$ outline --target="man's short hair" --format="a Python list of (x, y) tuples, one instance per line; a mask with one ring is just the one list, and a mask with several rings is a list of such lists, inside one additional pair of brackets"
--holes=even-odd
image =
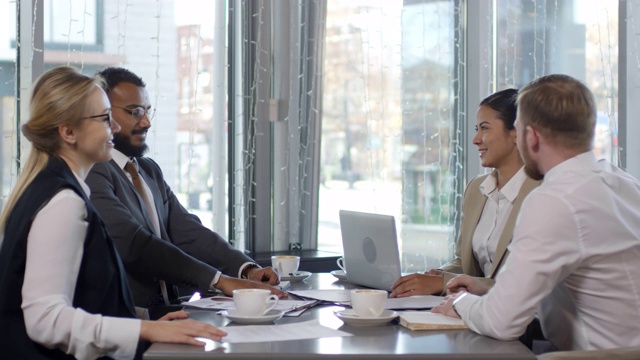
[(597, 110), (593, 94), (583, 83), (567, 75), (555, 74), (541, 77), (531, 82), (520, 90), (517, 102), (519, 114), (518, 120), (525, 126), (531, 126), (556, 145), (562, 146), (571, 149), (591, 149), (594, 136)]
[(146, 87), (146, 85), (142, 79), (138, 76), (132, 72), (127, 69), (120, 67), (109, 67), (97, 73), (105, 80), (106, 87), (104, 89), (106, 93), (109, 93), (114, 87), (123, 82), (131, 83), (139, 87)]

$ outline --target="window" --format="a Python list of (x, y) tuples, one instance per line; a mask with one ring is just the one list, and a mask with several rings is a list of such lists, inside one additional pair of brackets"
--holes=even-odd
[[(481, 99), (496, 90), (511, 87), (519, 88), (535, 78), (548, 73), (567, 73), (585, 82), (593, 91), (597, 99), (599, 112), (594, 146), (597, 155), (618, 162), (617, 98), (618, 88), (618, 1), (557, 1), (508, 0), (470, 4), (491, 9), (486, 17), (459, 6), (455, 1), (362, 1), (328, 1), (323, 101), (322, 168), (319, 207), (318, 247), (341, 252), (338, 210), (345, 209), (395, 214), (399, 230), (404, 271), (423, 271), (451, 260), (462, 185), (478, 173), (468, 172), (468, 179), (458, 168), (473, 165), (477, 158), (470, 140), (472, 135), (460, 136), (460, 131), (475, 123), (475, 104), (468, 104), (468, 113), (459, 105), (472, 100), (464, 96), (471, 90), (457, 87), (461, 80), (457, 68), (475, 62), (490, 82), (477, 85), (482, 90), (473, 97)], [(478, 52), (456, 53), (455, 49), (465, 45), (459, 16), (465, 11), (480, 22), (468, 32), (486, 31), (489, 42)], [(465, 147), (469, 158), (462, 162)]]
[(583, 81), (593, 92), (597, 102), (598, 114), (594, 147), (597, 156), (617, 163), (619, 158), (617, 133), (618, 117), (618, 7), (620, 2), (615, 0), (591, 1), (587, 0), (544, 1), (508, 0), (499, 2), (496, 12), (497, 22), (496, 73), (498, 88), (515, 87), (519, 88), (539, 76), (552, 73), (565, 73)]
[[(184, 205), (201, 217), (203, 223), (234, 242), (236, 247), (256, 251), (283, 250), (293, 247), (341, 252), (338, 209), (346, 209), (391, 214), (397, 217), (404, 271), (420, 271), (438, 266), (452, 257), (462, 191), (468, 179), (486, 170), (481, 169), (469, 138), (478, 101), (497, 89), (520, 87), (539, 75), (562, 71), (583, 80), (596, 94), (599, 112), (595, 148), (599, 156), (620, 163), (640, 174), (636, 143), (627, 141), (638, 126), (635, 89), (640, 87), (634, 17), (640, 7), (639, 1), (593, 0), (354, 0), (264, 1), (244, 0), (211, 1), (201, 0), (163, 1), (50, 0), (35, 2), (43, 15), (34, 19), (25, 2), (0, 0), (0, 65), (0, 192), (0, 205), (17, 177), (20, 145), (19, 126), (29, 115), (15, 106), (20, 92), (16, 79), (27, 85), (30, 79), (16, 65), (16, 52), (21, 49), (38, 54), (43, 48), (45, 68), (62, 64), (75, 65), (90, 75), (107, 66), (126, 66), (144, 79), (157, 112), (148, 139), (151, 157), (160, 163), (167, 180)], [(41, 23), (44, 44), (16, 39), (16, 14)]]
[(103, 19), (98, 19), (99, 14), (97, 8), (96, 0), (72, 1), (60, 1), (48, 0), (43, 2), (45, 22), (44, 33), (44, 38), (45, 44), (52, 46), (56, 44), (68, 46), (69, 50), (72, 44), (89, 45), (96, 45), (98, 42), (98, 23)]
[(454, 1), (329, 1), (327, 9), (323, 100), (322, 167), (319, 205), (318, 248), (341, 252), (342, 248), (338, 210), (343, 209), (395, 215), (398, 227), (404, 271), (423, 271), (430, 267), (437, 267), (452, 256), (457, 195), (454, 182), (461, 180), (456, 158), (455, 131), (458, 125), (455, 113), (456, 100), (460, 95), (454, 90), (455, 72), (454, 54), (455, 6)]

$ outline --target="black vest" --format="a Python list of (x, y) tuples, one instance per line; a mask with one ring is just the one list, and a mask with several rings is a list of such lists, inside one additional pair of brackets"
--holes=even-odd
[(0, 352), (3, 358), (12, 359), (60, 359), (73, 358), (58, 349), (48, 349), (32, 341), (27, 335), (21, 305), (22, 301), (21, 290), (23, 285), (26, 259), (27, 238), (35, 215), (55, 194), (64, 189), (71, 189), (84, 199), (86, 206), (88, 227), (84, 245), (84, 249), (74, 294), (73, 306), (94, 314), (101, 314), (107, 316), (135, 318), (135, 311), (122, 264), (101, 220), (72, 172), (65, 162), (57, 157), (52, 157), (44, 170), (39, 173), (20, 198), (8, 218), (5, 228), (4, 240), (0, 249)]

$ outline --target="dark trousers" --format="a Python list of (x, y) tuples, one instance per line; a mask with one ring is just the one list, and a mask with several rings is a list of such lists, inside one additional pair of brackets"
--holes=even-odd
[(527, 327), (525, 332), (519, 339), (519, 341), (532, 350), (533, 348), (533, 340), (545, 340), (541, 327), (539, 320), (535, 317)]

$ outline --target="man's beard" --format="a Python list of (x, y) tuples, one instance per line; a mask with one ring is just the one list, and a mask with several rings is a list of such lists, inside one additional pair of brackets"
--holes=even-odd
[(536, 180), (543, 180), (544, 176), (539, 170), (537, 162), (532, 159), (529, 155), (528, 151), (528, 147), (526, 143), (526, 137), (523, 142), (525, 142), (524, 151), (521, 151), (521, 157), (524, 163), (524, 171), (531, 179)]
[[(113, 135), (113, 141), (115, 149), (119, 151), (125, 155), (129, 157), (141, 157), (148, 151), (148, 147), (145, 142), (141, 146), (136, 146), (131, 144), (131, 137), (127, 135), (121, 133), (117, 133)], [(135, 130), (133, 132), (135, 135)]]

